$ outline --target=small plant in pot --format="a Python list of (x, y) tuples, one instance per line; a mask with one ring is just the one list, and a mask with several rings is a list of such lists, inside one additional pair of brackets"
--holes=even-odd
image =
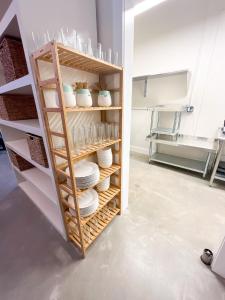
[(112, 101), (110, 92), (111, 91), (107, 90), (107, 87), (105, 83), (96, 83), (93, 90), (98, 93), (98, 106), (107, 107), (111, 106), (112, 105)]
[(90, 91), (88, 88), (88, 86), (87, 82), (77, 82), (75, 83), (75, 87), (76, 95), (77, 105), (83, 107), (91, 107), (92, 105), (92, 99)]

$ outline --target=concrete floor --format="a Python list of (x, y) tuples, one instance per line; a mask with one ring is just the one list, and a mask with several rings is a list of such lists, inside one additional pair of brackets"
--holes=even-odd
[(225, 281), (216, 276), (205, 266), (201, 263), (199, 257), (203, 248), (208, 247), (213, 250), (217, 249), (225, 233), (225, 190), (221, 188), (209, 188), (207, 182), (196, 176), (192, 176), (188, 173), (155, 165), (148, 165), (142, 157), (132, 157), (131, 161), (130, 184), (130, 203), (129, 210), (121, 217), (117, 217), (110, 227), (106, 229), (89, 251), (85, 260), (81, 260), (71, 245), (65, 242), (21, 190), (11, 183), (13, 175), (9, 170), (4, 156), (0, 154), (0, 171), (8, 175), (0, 177), (1, 196), (8, 194), (0, 203), (0, 300), (68, 300), (72, 299), (85, 300), (103, 299), (112, 300), (143, 300), (147, 299), (156, 300), (173, 300), (177, 299), (188, 300), (219, 300), (225, 299)]

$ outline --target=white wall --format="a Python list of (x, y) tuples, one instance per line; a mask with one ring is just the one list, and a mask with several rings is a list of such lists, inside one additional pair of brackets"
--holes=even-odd
[[(224, 99), (225, 91), (225, 83), (224, 85), (225, 71), (225, 3), (223, 0), (169, 0), (156, 7), (140, 15), (135, 18), (134, 68), (133, 76), (138, 76), (146, 74), (162, 73), (182, 69), (189, 69), (191, 73), (190, 92), (190, 100), (195, 109), (194, 113), (185, 115), (182, 121), (181, 128), (181, 133), (185, 134), (212, 138), (216, 136), (217, 128), (222, 125), (225, 115), (225, 103)], [(139, 117), (133, 116), (133, 121)], [(143, 129), (144, 123), (141, 124)]]
[(96, 47), (97, 37), (96, 16), (96, 12), (95, 1), (91, 0), (68, 0), (64, 1), (60, 0), (41, 0), (37, 1), (23, 0), (17, 0), (18, 4), (20, 8), (21, 15), (21, 19), (23, 22), (25, 34), (29, 48), (32, 49), (33, 46), (31, 32), (43, 34), (42, 33), (48, 30), (51, 32), (59, 29), (68, 27), (69, 28), (74, 29), (78, 32), (85, 38), (91, 37), (94, 47)]
[(123, 156), (122, 158), (123, 162), (122, 183), (123, 187), (122, 194), (122, 209), (124, 210), (128, 205), (128, 197), (129, 175), (129, 162), (130, 140), (131, 99), (132, 93), (132, 73), (133, 51), (133, 37), (134, 23), (133, 25), (134, 18), (132, 9), (133, 7), (133, 0), (96, 0), (97, 7), (98, 31), (98, 40), (102, 43), (105, 48), (109, 47), (119, 52), (119, 60), (122, 64), (124, 68), (124, 103), (123, 126)]

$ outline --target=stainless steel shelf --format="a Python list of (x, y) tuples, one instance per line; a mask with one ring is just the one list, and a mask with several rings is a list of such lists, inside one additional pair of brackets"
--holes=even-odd
[(151, 161), (159, 162), (165, 164), (181, 168), (196, 172), (203, 174), (204, 174), (205, 170), (206, 162), (204, 161), (200, 161), (184, 158), (170, 155), (161, 153), (156, 153), (151, 156)]

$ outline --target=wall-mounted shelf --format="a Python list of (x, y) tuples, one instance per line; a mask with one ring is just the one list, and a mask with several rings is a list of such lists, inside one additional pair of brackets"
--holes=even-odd
[[(61, 208), (68, 237), (78, 248), (84, 257), (87, 249), (103, 230), (121, 210), (121, 185), (122, 153), (121, 149), (122, 145), (122, 118), (123, 96), (123, 70), (119, 67), (83, 54), (55, 42), (51, 42), (35, 53), (33, 55), (33, 64), (35, 68), (36, 78), (40, 96), (48, 137), (49, 146), (51, 150), (51, 155), (54, 167), (55, 182), (61, 203)], [(111, 107), (65, 108), (64, 101), (60, 66), (64, 66), (96, 74), (101, 77), (115, 74), (121, 76), (119, 81), (120, 87), (113, 90), (119, 93), (120, 105)], [(115, 150), (118, 157), (118, 162), (107, 169), (100, 169), (100, 181), (113, 174), (116, 176), (116, 185), (111, 185), (107, 191), (99, 193), (99, 205), (97, 210), (92, 214), (87, 217), (80, 216), (80, 211), (78, 202), (78, 198), (83, 191), (79, 190), (76, 186), (75, 173), (73, 166), (75, 162), (93, 154), (99, 150), (114, 145), (118, 146)], [(106, 111), (119, 114), (119, 139), (106, 141), (99, 144), (88, 145), (78, 153), (74, 153), (72, 145), (71, 136), (68, 126), (68, 112), (93, 112), (98, 111), (102, 122), (107, 122), (107, 115), (103, 112)], [(43, 90), (50, 87), (55, 88), (58, 95), (59, 103), (59, 108), (46, 108), (44, 94)], [(41, 78), (41, 73), (38, 62), (45, 61), (53, 64), (54, 72), (54, 78), (43, 81)], [(62, 128), (59, 133), (50, 127), (48, 113), (59, 113), (62, 121)], [(65, 147), (61, 149), (54, 148), (53, 137), (57, 136), (64, 140)], [(72, 196), (75, 204), (72, 208), (68, 201), (68, 195)], [(66, 162), (57, 166), (56, 159), (61, 157)], [(63, 175), (70, 182), (69, 186), (66, 181), (59, 180), (59, 175)], [(75, 209), (75, 216), (71, 215), (69, 208)], [(68, 174), (64, 171), (68, 165)], [(73, 117), (76, 118), (76, 113)]]

